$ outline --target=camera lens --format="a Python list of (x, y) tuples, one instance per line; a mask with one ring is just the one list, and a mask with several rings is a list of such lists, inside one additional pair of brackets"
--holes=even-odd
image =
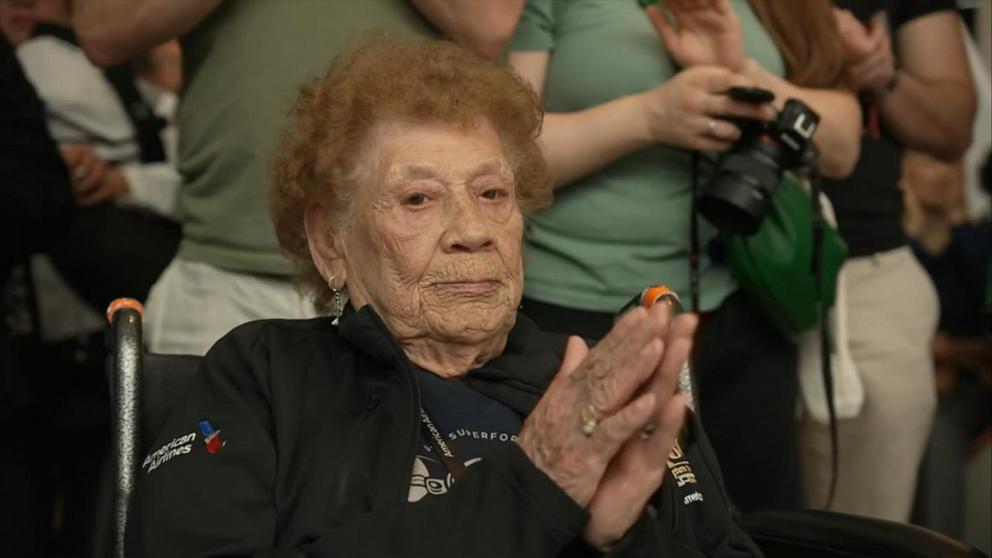
[[(742, 136), (719, 160), (715, 174), (702, 191), (697, 203), (699, 213), (723, 232), (745, 236), (753, 235), (758, 230), (776, 191), (783, 171), (804, 164), (804, 159), (819, 121), (817, 113), (800, 101), (789, 98), (775, 120), (768, 122), (742, 120), (734, 121), (742, 130)], [(739, 96), (744, 93), (732, 91), (730, 92)]]
[(698, 209), (701, 215), (722, 231), (747, 236), (754, 234), (758, 229), (765, 215), (779, 181), (781, 168), (777, 163), (777, 146), (761, 140), (748, 144), (745, 149), (728, 153), (722, 160), (716, 175), (711, 179), (699, 198)]

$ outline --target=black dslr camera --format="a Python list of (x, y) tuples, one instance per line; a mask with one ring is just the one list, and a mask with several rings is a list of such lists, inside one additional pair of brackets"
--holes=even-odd
[[(721, 231), (748, 236), (757, 231), (776, 190), (783, 171), (803, 166), (810, 162), (812, 138), (820, 119), (819, 115), (803, 102), (790, 98), (773, 121), (765, 122), (736, 118), (728, 118), (742, 129), (742, 135), (718, 160), (715, 174), (704, 187), (698, 200), (698, 212)], [(775, 97), (770, 91), (758, 88), (733, 87), (727, 93), (734, 100), (758, 104), (769, 102)]]

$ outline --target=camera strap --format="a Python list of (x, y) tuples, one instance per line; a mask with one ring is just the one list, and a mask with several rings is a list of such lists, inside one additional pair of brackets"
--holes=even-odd
[(690, 289), (690, 305), (692, 311), (699, 312), (700, 306), (700, 277), (699, 264), (700, 254), (697, 207), (699, 192), (699, 151), (691, 151), (691, 200), (689, 232), (690, 243), (688, 256)]
[(431, 440), (434, 449), (456, 482), (464, 476), (465, 470), (464, 462), (459, 458), (451, 441), (446, 440), (439, 427), (434, 422), (425, 409), (421, 406), (420, 413), (422, 430), (427, 439)]
[(831, 470), (829, 490), (825, 509), (830, 509), (834, 499), (837, 485), (839, 453), (837, 424), (831, 363), (831, 353), (832, 345), (829, 334), (827, 310), (823, 301), (822, 285), (823, 275), (823, 241), (825, 222), (820, 201), (822, 186), (816, 161), (809, 166), (809, 177), (811, 186), (812, 222), (812, 234), (813, 248), (811, 266), (811, 272), (814, 278), (814, 288), (816, 308), (820, 332), (821, 370), (828, 412), (831, 449)]
[[(832, 345), (829, 332), (827, 311), (823, 299), (823, 258), (825, 221), (820, 202), (822, 187), (820, 178), (816, 150), (812, 149), (808, 153), (805, 165), (809, 170), (809, 177), (811, 188), (812, 220), (812, 258), (810, 272), (813, 276), (816, 311), (820, 332), (821, 360), (821, 373), (826, 396), (829, 422), (829, 431), (831, 450), (831, 470), (829, 490), (825, 509), (831, 508), (835, 496), (838, 477), (839, 448), (831, 362), (831, 349)], [(700, 252), (697, 205), (699, 193), (699, 153), (694, 151), (691, 154), (691, 195), (689, 263), (690, 297), (693, 310), (698, 311), (700, 295), (700, 277), (699, 266)]]

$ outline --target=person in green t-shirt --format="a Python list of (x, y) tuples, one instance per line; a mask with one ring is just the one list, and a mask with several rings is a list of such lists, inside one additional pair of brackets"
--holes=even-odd
[[(546, 111), (541, 141), (557, 187), (555, 205), (533, 219), (526, 240), (525, 296), (522, 311), (547, 330), (598, 338), (609, 329), (618, 308), (648, 285), (663, 283), (686, 296), (689, 292), (689, 251), (691, 206), (690, 151), (723, 151), (741, 134), (736, 126), (720, 117), (731, 115), (770, 120), (771, 108), (738, 103), (724, 94), (733, 85), (754, 85), (773, 91), (778, 105), (791, 97), (800, 98), (824, 117), (813, 139), (821, 151), (821, 172), (829, 177), (848, 174), (857, 159), (860, 110), (851, 92), (833, 89), (843, 66), (834, 49), (817, 50), (833, 40), (816, 18), (830, 19), (829, 2), (776, 2), (772, 11), (761, 1), (709, 0), (692, 4), (665, 1), (675, 25), (654, 5), (645, 14), (635, 0), (528, 0), (510, 48), (509, 62), (541, 95)], [(728, 474), (728, 490), (742, 508), (797, 507), (801, 502), (793, 410), (797, 387), (795, 347), (737, 289), (728, 268), (704, 256), (701, 261), (700, 308), (705, 317), (696, 364), (703, 420)], [(757, 400), (766, 410), (760, 418), (747, 411)], [(712, 231), (703, 228), (699, 245), (705, 246)], [(794, 84), (780, 77), (788, 71), (790, 78), (805, 76)], [(822, 75), (806, 80), (811, 68)]]
[(291, 281), (292, 265), (279, 249), (269, 215), (269, 157), (286, 122), (286, 112), (300, 85), (320, 75), (329, 61), (355, 34), (374, 29), (411, 37), (434, 37), (442, 33), (455, 37), (484, 57), (497, 57), (509, 39), (521, 9), (521, 2), (480, 3), (445, 0), (365, 0), (353, 2), (295, 2), (198, 0), (188, 2), (134, 1), (125, 10), (114, 0), (74, 2), (73, 22), (86, 54), (101, 66), (123, 62), (170, 38), (182, 36), (185, 86), (177, 115), (179, 135), (179, 168), (184, 180), (178, 196), (184, 235), (177, 255), (153, 288), (147, 304), (146, 339), (154, 352), (202, 354), (222, 335), (240, 323), (261, 318), (298, 318), (313, 315), (311, 304), (296, 292)]

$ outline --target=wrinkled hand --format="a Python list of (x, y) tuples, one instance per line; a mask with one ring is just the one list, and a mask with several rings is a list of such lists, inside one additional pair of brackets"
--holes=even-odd
[(733, 86), (755, 86), (754, 82), (746, 77), (717, 66), (696, 66), (682, 71), (661, 85), (640, 94), (652, 138), (655, 142), (703, 151), (721, 151), (727, 149), (741, 134), (740, 128), (722, 117), (732, 116), (765, 121), (773, 119), (774, 112), (770, 105), (757, 105), (734, 100), (725, 93)]
[(585, 542), (604, 550), (624, 535), (636, 521), (650, 498), (661, 485), (667, 470), (667, 461), (683, 422), (685, 411), (685, 399), (680, 395), (675, 395), (678, 374), (689, 356), (697, 321), (696, 316), (687, 314), (678, 317), (670, 325), (665, 337), (664, 354), (647, 389), (656, 395), (656, 410), (652, 419), (654, 430), (648, 437), (636, 436), (628, 440), (610, 463), (588, 508), (591, 517), (583, 533)]
[(82, 144), (63, 144), (58, 147), (69, 172), (73, 195), (77, 204), (83, 206), (93, 205), (106, 201), (116, 199), (127, 194), (129, 190), (128, 184), (122, 173), (111, 165), (98, 158), (90, 146)]
[(895, 62), (888, 25), (887, 17), (884, 11), (878, 13), (873, 16), (868, 29), (848, 11), (835, 8), (833, 13), (838, 32), (845, 49), (848, 66), (848, 77), (853, 88), (858, 91), (867, 91), (878, 92), (887, 88), (895, 77)]
[(742, 70), (746, 58), (739, 21), (728, 0), (661, 0), (675, 21), (675, 28), (657, 5), (648, 6), (645, 12), (672, 58), (684, 69), (696, 65), (718, 65), (736, 71)]
[[(570, 337), (559, 373), (526, 421), (518, 437), (518, 443), (530, 460), (581, 506), (587, 506), (595, 493), (607, 466), (622, 446), (656, 416), (658, 396), (654, 391), (642, 389), (651, 379), (664, 352), (663, 338), (667, 330), (667, 311), (662, 304), (648, 310), (637, 308), (624, 315), (605, 338), (590, 351), (578, 337)], [(601, 419), (590, 436), (582, 432), (582, 414), (591, 404)]]

